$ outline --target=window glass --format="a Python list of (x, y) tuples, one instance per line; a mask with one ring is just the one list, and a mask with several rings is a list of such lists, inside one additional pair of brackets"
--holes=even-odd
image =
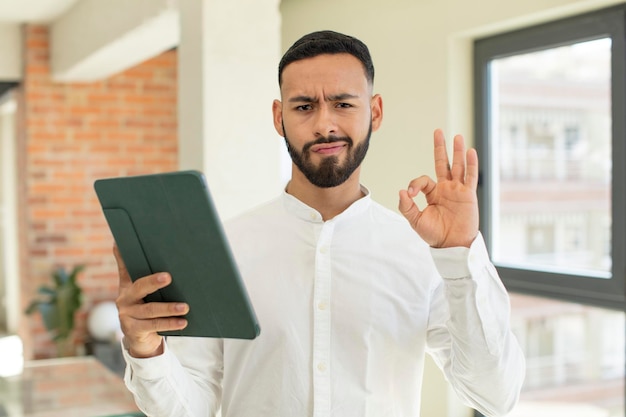
[(623, 312), (513, 293), (511, 297), (513, 330), (526, 355), (526, 377), (518, 407), (506, 417), (624, 417), (625, 321)]
[(577, 416), (592, 417), (624, 417), (625, 338), (626, 264), (626, 166), (623, 162), (626, 147), (626, 4), (475, 40), (474, 46), (475, 117), (475, 143), (482, 162), (478, 193), (481, 210), (481, 228), (493, 261), (511, 296), (513, 326), (527, 357), (527, 375), (519, 406), (509, 417)]
[(492, 257), (495, 265), (607, 278), (611, 278), (611, 183), (612, 179), (611, 60), (611, 38), (602, 38), (543, 50), (495, 59), (490, 62), (491, 120), (490, 128), (492, 199), (491, 203)]

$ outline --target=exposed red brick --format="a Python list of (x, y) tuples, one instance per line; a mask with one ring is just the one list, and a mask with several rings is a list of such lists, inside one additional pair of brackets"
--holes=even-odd
[[(118, 283), (117, 269), (112, 253), (113, 241), (92, 186), (96, 179), (127, 175), (171, 171), (177, 169), (177, 55), (174, 49), (108, 79), (91, 83), (60, 83), (52, 80), (50, 72), (49, 29), (44, 25), (27, 25), (24, 30), (24, 74), (18, 97), (20, 143), (18, 147), (20, 200), (24, 206), (20, 207), (22, 265), (22, 311), (35, 295), (36, 288), (43, 284), (49, 284), (52, 271), (59, 265), (69, 269), (78, 264), (87, 265), (79, 279), (84, 292), (84, 305), (77, 317), (76, 344), (87, 340), (85, 321), (88, 309), (97, 302), (116, 299)], [(24, 319), (21, 328), (27, 357), (45, 358), (55, 356), (55, 348), (37, 314)]]

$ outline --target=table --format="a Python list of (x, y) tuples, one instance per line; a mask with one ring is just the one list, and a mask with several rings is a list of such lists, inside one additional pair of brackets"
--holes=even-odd
[(138, 410), (130, 393), (126, 388), (122, 379), (92, 356), (27, 361), (24, 366), (24, 372), (18, 376), (0, 379), (0, 403), (4, 409), (0, 408), (0, 416), (21, 417), (66, 417), (143, 416)]

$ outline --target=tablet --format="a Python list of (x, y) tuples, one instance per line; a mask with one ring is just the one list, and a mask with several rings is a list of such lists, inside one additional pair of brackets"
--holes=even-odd
[(252, 339), (259, 335), (260, 329), (255, 313), (233, 257), (203, 175), (197, 171), (181, 171), (168, 173), (96, 180), (94, 186), (108, 224), (132, 280), (159, 272), (169, 272), (172, 277), (172, 284), (146, 297), (145, 302), (184, 302), (189, 304), (190, 310), (186, 317), (188, 325), (185, 329), (160, 333), (169, 336), (185, 336)]

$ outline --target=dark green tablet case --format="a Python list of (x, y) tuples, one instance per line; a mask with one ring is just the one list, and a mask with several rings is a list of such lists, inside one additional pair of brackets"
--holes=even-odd
[(188, 325), (184, 330), (161, 333), (165, 335), (252, 339), (259, 335), (260, 328), (246, 290), (235, 263), (203, 175), (195, 170), (168, 173), (97, 180), (94, 186), (107, 221), (132, 280), (158, 272), (169, 272), (172, 277), (172, 284), (146, 297), (145, 302), (187, 302), (191, 309), (187, 315)]

